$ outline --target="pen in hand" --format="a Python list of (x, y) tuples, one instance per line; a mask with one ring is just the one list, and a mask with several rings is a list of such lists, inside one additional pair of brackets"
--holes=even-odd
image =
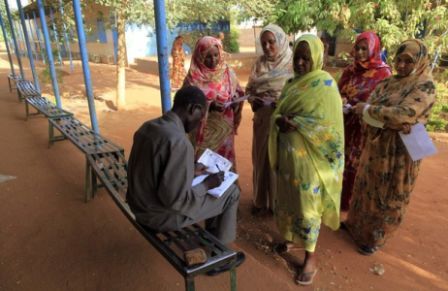
[[(219, 172), (217, 173), (223, 172), (220, 168), (218, 164), (215, 164), (217, 169), (218, 169)], [(222, 177), (220, 175), (219, 177), (221, 181), (221, 183), (224, 179), (224, 177), (220, 178)]]

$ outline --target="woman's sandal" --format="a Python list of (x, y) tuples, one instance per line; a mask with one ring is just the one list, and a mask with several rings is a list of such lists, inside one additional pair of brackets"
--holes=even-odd
[(279, 255), (290, 252), (292, 250), (297, 248), (293, 243), (289, 242), (281, 242), (279, 243), (275, 243), (272, 247), (272, 251), (277, 254)]
[(361, 255), (369, 256), (374, 254), (379, 248), (377, 247), (370, 247), (363, 245), (358, 247), (358, 253), (363, 254)]
[[(295, 279), (295, 283), (299, 285), (306, 286), (311, 285), (313, 282), (314, 278), (316, 275), (318, 271), (317, 267), (314, 271), (308, 272), (302, 272), (297, 275)], [(304, 275), (304, 276), (308, 277), (308, 280), (304, 281), (305, 280), (299, 280), (299, 277)]]

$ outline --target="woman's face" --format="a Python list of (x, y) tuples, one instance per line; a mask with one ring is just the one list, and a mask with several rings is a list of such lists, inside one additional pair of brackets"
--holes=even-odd
[(398, 76), (403, 77), (410, 75), (413, 71), (415, 67), (415, 64), (413, 59), (407, 54), (399, 54), (395, 59), (395, 68), (397, 72)]
[(265, 56), (269, 58), (274, 58), (277, 56), (279, 49), (276, 39), (273, 33), (269, 31), (265, 31), (261, 36), (260, 40), (263, 51)]
[(311, 56), (311, 52), (309, 46), (307, 42), (302, 41), (298, 44), (294, 54), (293, 62), (294, 66), (294, 70), (297, 75), (302, 76), (310, 72), (311, 72), (313, 61)]
[(368, 61), (369, 55), (369, 49), (367, 40), (363, 39), (356, 44), (354, 48), (355, 50), (355, 59), (358, 61), (363, 62)]
[(211, 69), (215, 69), (219, 63), (220, 59), (220, 55), (219, 50), (217, 46), (213, 46), (207, 53), (204, 60), (204, 64), (207, 68)]

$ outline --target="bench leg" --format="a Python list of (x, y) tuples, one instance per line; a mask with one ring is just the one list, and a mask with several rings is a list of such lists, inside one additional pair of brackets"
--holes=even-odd
[(232, 291), (236, 291), (237, 289), (236, 271), (236, 268), (233, 268), (229, 271), (230, 275), (230, 290)]
[(29, 113), (29, 105), (27, 101), (25, 99), (25, 105), (26, 117), (26, 121), (28, 121)]
[(85, 201), (86, 203), (92, 199), (93, 197), (93, 183), (94, 185), (93, 178), (94, 180), (93, 174), (93, 170), (87, 158), (86, 157), (86, 161), (85, 186)]
[(195, 288), (194, 277), (185, 277), (185, 290), (188, 291), (195, 291)]
[(49, 148), (51, 147), (54, 141), (54, 128), (51, 122), (48, 119), (49, 129)]
[(8, 77), (9, 92), (12, 93), (11, 79)]

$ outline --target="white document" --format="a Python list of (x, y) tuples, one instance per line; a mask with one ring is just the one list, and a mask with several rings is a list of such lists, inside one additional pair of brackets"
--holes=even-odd
[[(225, 171), (224, 180), (221, 185), (213, 189), (209, 189), (207, 193), (215, 197), (219, 197), (239, 178), (238, 174), (231, 172), (230, 169), (232, 167), (232, 163), (228, 160), (215, 152), (211, 151), (210, 149), (206, 149), (197, 162), (203, 164), (207, 167), (207, 171), (211, 173), (216, 173), (220, 171)], [(192, 186), (195, 186), (203, 181), (208, 175), (208, 174), (198, 176), (193, 179)]]
[(434, 154), (438, 152), (437, 151), (423, 124), (417, 123), (411, 127), (411, 131), (408, 135), (401, 132), (399, 134), (407, 150), (413, 161), (421, 160), (423, 158)]
[(232, 99), (232, 100), (225, 103), (224, 104), (224, 105), (226, 108), (236, 103), (242, 102), (248, 99), (249, 97), (249, 95), (245, 95), (237, 98)]

